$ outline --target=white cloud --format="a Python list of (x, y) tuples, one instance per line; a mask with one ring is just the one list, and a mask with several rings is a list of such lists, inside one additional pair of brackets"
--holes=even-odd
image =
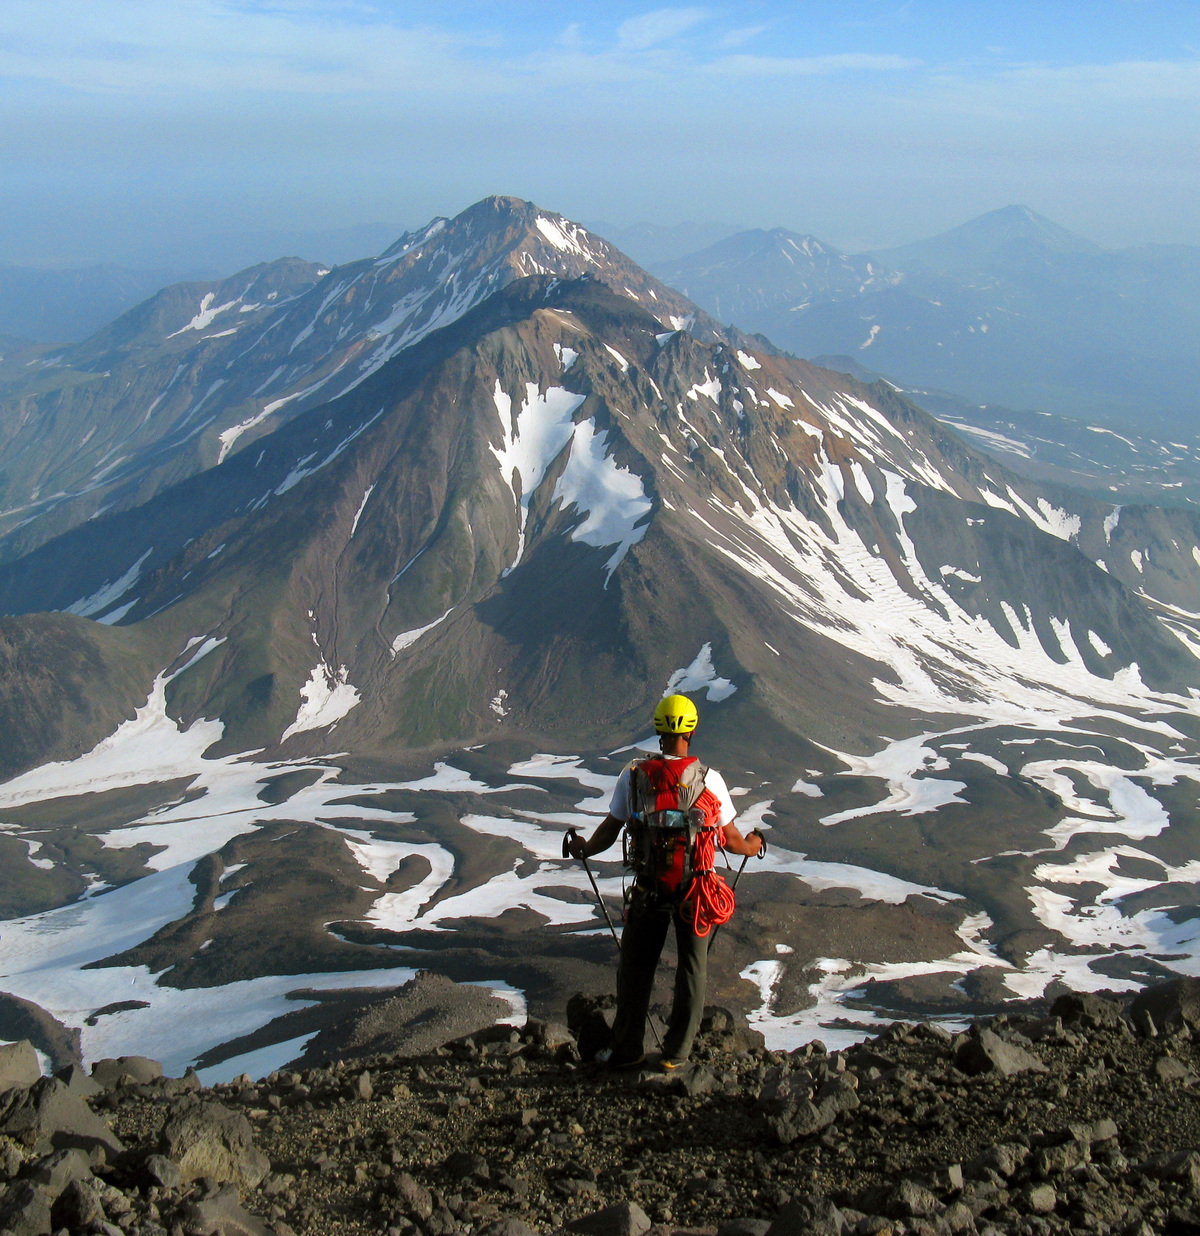
[(708, 66), (711, 72), (734, 76), (760, 77), (773, 76), (820, 76), (848, 72), (885, 72), (911, 70), (921, 66), (922, 61), (890, 54), (845, 53), (810, 57), (774, 57), (743, 54), (721, 57)]
[(682, 33), (708, 18), (707, 10), (695, 7), (681, 8), (665, 8), (646, 13), (624, 21), (618, 28), (617, 34), (618, 48), (627, 51), (641, 51), (658, 45)]
[(768, 25), (756, 25), (758, 26), (742, 27), (729, 31), (718, 40), (717, 47), (721, 49), (729, 49), (742, 46), (767, 30)]

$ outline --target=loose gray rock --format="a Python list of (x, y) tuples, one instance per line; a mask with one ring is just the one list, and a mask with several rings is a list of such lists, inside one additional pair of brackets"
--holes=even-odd
[(163, 1069), (161, 1063), (142, 1056), (125, 1056), (114, 1059), (104, 1059), (96, 1062), (92, 1069), (92, 1077), (102, 1088), (109, 1089), (119, 1083), (123, 1077), (128, 1078), (135, 1084), (144, 1085), (163, 1078)]
[(255, 1188), (270, 1170), (269, 1160), (254, 1146), (251, 1126), (244, 1116), (218, 1103), (207, 1103), (194, 1106), (172, 1117), (163, 1128), (160, 1151), (179, 1165), (184, 1182), (207, 1176), (219, 1182), (233, 1182), (244, 1188)]
[(582, 1060), (593, 1060), (597, 1053), (610, 1045), (613, 1021), (615, 1016), (615, 999), (611, 996), (588, 996), (577, 992), (567, 1003), (568, 1027), (576, 1042)]
[(990, 1030), (983, 1028), (973, 1033), (957, 1052), (955, 1063), (961, 1071), (971, 1075), (980, 1075), (994, 1071), (1005, 1078), (1024, 1071), (1046, 1072), (1045, 1065), (1035, 1056), (1018, 1045), (1006, 1042)]
[(46, 1191), (29, 1181), (23, 1181), (11, 1187), (0, 1211), (0, 1230), (7, 1236), (49, 1236), (52, 1230), (51, 1201)]
[(827, 1198), (809, 1194), (786, 1204), (779, 1212), (768, 1230), (767, 1236), (840, 1236), (846, 1226), (843, 1214), (837, 1206)]
[(1050, 1016), (1060, 1018), (1064, 1025), (1089, 1029), (1107, 1028), (1117, 1025), (1121, 1019), (1121, 1009), (1119, 1005), (1096, 994), (1070, 992), (1057, 998), (1051, 1008)]
[(94, 1080), (80, 1064), (71, 1064), (56, 1073), (55, 1077), (65, 1084), (70, 1092), (82, 1098), (93, 1097), (103, 1091), (103, 1087)]
[(0, 1044), (0, 1093), (16, 1088), (27, 1088), (37, 1081), (42, 1075), (39, 1061), (35, 1050), (29, 1040), (22, 1040), (18, 1042)]
[(944, 1223), (955, 1236), (959, 1233), (968, 1232), (973, 1232), (975, 1228), (975, 1220), (971, 1209), (961, 1201), (956, 1201), (946, 1207), (940, 1216), (940, 1220)]
[(904, 1179), (899, 1182), (888, 1199), (886, 1213), (896, 1218), (926, 1218), (937, 1214), (942, 1208), (941, 1202), (930, 1190), (910, 1179)]
[(241, 1206), (237, 1190), (229, 1184), (214, 1194), (185, 1207), (181, 1215), (181, 1222), (186, 1236), (272, 1236), (270, 1229), (261, 1221), (249, 1213)]
[(91, 1180), (92, 1166), (88, 1154), (77, 1148), (55, 1152), (37, 1161), (29, 1172), (30, 1179), (47, 1190), (52, 1199), (57, 1198), (73, 1180)]
[(1058, 1145), (1045, 1147), (1034, 1153), (1033, 1168), (1036, 1175), (1042, 1179), (1063, 1174), (1090, 1161), (1090, 1146), (1086, 1141), (1075, 1139)]
[(767, 1072), (757, 1100), (758, 1107), (768, 1114), (781, 1112), (811, 1100), (813, 1096), (813, 1085), (811, 1076), (806, 1069), (781, 1066), (772, 1066)]
[(560, 1023), (552, 1022), (543, 1022), (531, 1019), (526, 1024), (525, 1031), (540, 1046), (548, 1051), (554, 1051), (566, 1045), (574, 1045), (575, 1041), (573, 1036), (568, 1028)]
[(721, 1223), (717, 1229), (717, 1236), (766, 1236), (771, 1226), (771, 1220), (755, 1218), (736, 1218)]
[(143, 1166), (146, 1174), (153, 1183), (166, 1190), (178, 1189), (183, 1182), (183, 1176), (180, 1166), (170, 1158), (160, 1154), (150, 1154), (145, 1160)]
[(72, 1231), (88, 1229), (89, 1225), (106, 1222), (108, 1217), (102, 1202), (100, 1193), (93, 1180), (75, 1178), (68, 1183), (52, 1206), (52, 1219), (56, 1227), (66, 1227)]
[(1167, 1056), (1161, 1056), (1154, 1063), (1153, 1070), (1157, 1080), (1163, 1083), (1187, 1085), (1196, 1081), (1196, 1075), (1175, 1057)]
[(1032, 1186), (1022, 1192), (1021, 1199), (1024, 1210), (1029, 1213), (1040, 1214), (1048, 1214), (1054, 1211), (1057, 1201), (1057, 1193), (1052, 1185), (1046, 1183)]
[(1163, 1179), (1185, 1181), (1194, 1189), (1200, 1190), (1200, 1153), (1193, 1149), (1188, 1149), (1173, 1153), (1157, 1155), (1140, 1164), (1140, 1169), (1147, 1175)]
[(567, 1224), (567, 1230), (587, 1236), (641, 1236), (651, 1228), (651, 1221), (639, 1205), (629, 1202), (623, 1202), (574, 1220)]
[(105, 1122), (91, 1110), (81, 1098), (69, 1090), (67, 1084), (56, 1078), (43, 1078), (33, 1086), (6, 1112), (0, 1125), (0, 1131), (13, 1135), (29, 1134), (50, 1138), (53, 1145), (60, 1148), (75, 1146), (89, 1150), (98, 1146), (111, 1158), (124, 1151), (123, 1145)]
[(1029, 1156), (1028, 1147), (1015, 1143), (999, 1143), (985, 1150), (972, 1161), (968, 1169), (971, 1176), (977, 1179), (986, 1177), (987, 1171), (992, 1171), (1006, 1179), (1012, 1177)]
[(397, 1197), (402, 1201), (409, 1212), (421, 1220), (427, 1220), (433, 1213), (432, 1197), (429, 1191), (406, 1172), (402, 1172), (396, 1178), (394, 1188)]
[(517, 1217), (509, 1216), (488, 1225), (478, 1230), (477, 1236), (541, 1236), (538, 1232), (523, 1221)]
[(484, 1157), (468, 1151), (456, 1151), (449, 1156), (444, 1165), (446, 1171), (454, 1180), (464, 1180), (470, 1177), (480, 1180), (486, 1180), (490, 1178), (490, 1171), (488, 1163)]

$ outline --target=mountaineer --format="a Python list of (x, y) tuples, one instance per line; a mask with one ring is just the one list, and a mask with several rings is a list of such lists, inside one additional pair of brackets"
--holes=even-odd
[(697, 707), (684, 695), (671, 695), (659, 702), (653, 718), (662, 754), (631, 763), (620, 775), (606, 817), (588, 840), (570, 835), (566, 849), (580, 861), (607, 850), (625, 827), (625, 863), (636, 872), (636, 881), (628, 893), (617, 980), (617, 1007), (610, 1047), (599, 1053), (596, 1060), (616, 1068), (632, 1068), (644, 1062), (644, 1033), (655, 973), (669, 924), (674, 924), (678, 955), (674, 996), (659, 1067), (668, 1071), (685, 1064), (702, 1017), (710, 930), (726, 922), (733, 911), (734, 894), (714, 868), (716, 845), (736, 855), (751, 857), (763, 852), (764, 840), (756, 830), (744, 838), (732, 822), (736, 813), (723, 777), (690, 754), (690, 743), (698, 722)]

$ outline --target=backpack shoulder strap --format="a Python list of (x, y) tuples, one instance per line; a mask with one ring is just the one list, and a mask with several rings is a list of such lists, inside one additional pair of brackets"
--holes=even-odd
[(682, 810), (687, 810), (691, 808), (705, 791), (705, 780), (709, 769), (697, 759), (693, 759), (680, 774), (679, 804)]

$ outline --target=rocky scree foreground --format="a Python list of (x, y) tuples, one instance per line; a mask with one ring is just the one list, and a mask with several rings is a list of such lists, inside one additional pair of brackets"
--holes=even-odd
[(758, 1034), (721, 1009), (709, 1008), (693, 1064), (679, 1075), (602, 1073), (579, 1058), (604, 1035), (612, 1011), (606, 999), (574, 998), (567, 1027), (531, 1021), (521, 1030), (500, 1024), (417, 1057), (379, 1056), (203, 1088), (195, 1074), (168, 1080), (154, 1061), (128, 1057), (40, 1079), (33, 1049), (22, 1043), (0, 1049), (0, 1173), (6, 1181), (0, 1219), (5, 1234), (129, 1233), (133, 1236), (239, 1236), (384, 1232), (406, 1236), (520, 1236), (562, 1230), (597, 1236), (706, 1232), (726, 1236), (956, 1236), (960, 1233), (1187, 1233), (1200, 1231), (1200, 980), (1182, 979), (1151, 988), (1126, 1005), (1102, 996), (1070, 993), (992, 1018), (954, 1036), (935, 1023), (898, 1024), (844, 1053), (827, 1053), (818, 1041), (790, 1053), (767, 1051)]

